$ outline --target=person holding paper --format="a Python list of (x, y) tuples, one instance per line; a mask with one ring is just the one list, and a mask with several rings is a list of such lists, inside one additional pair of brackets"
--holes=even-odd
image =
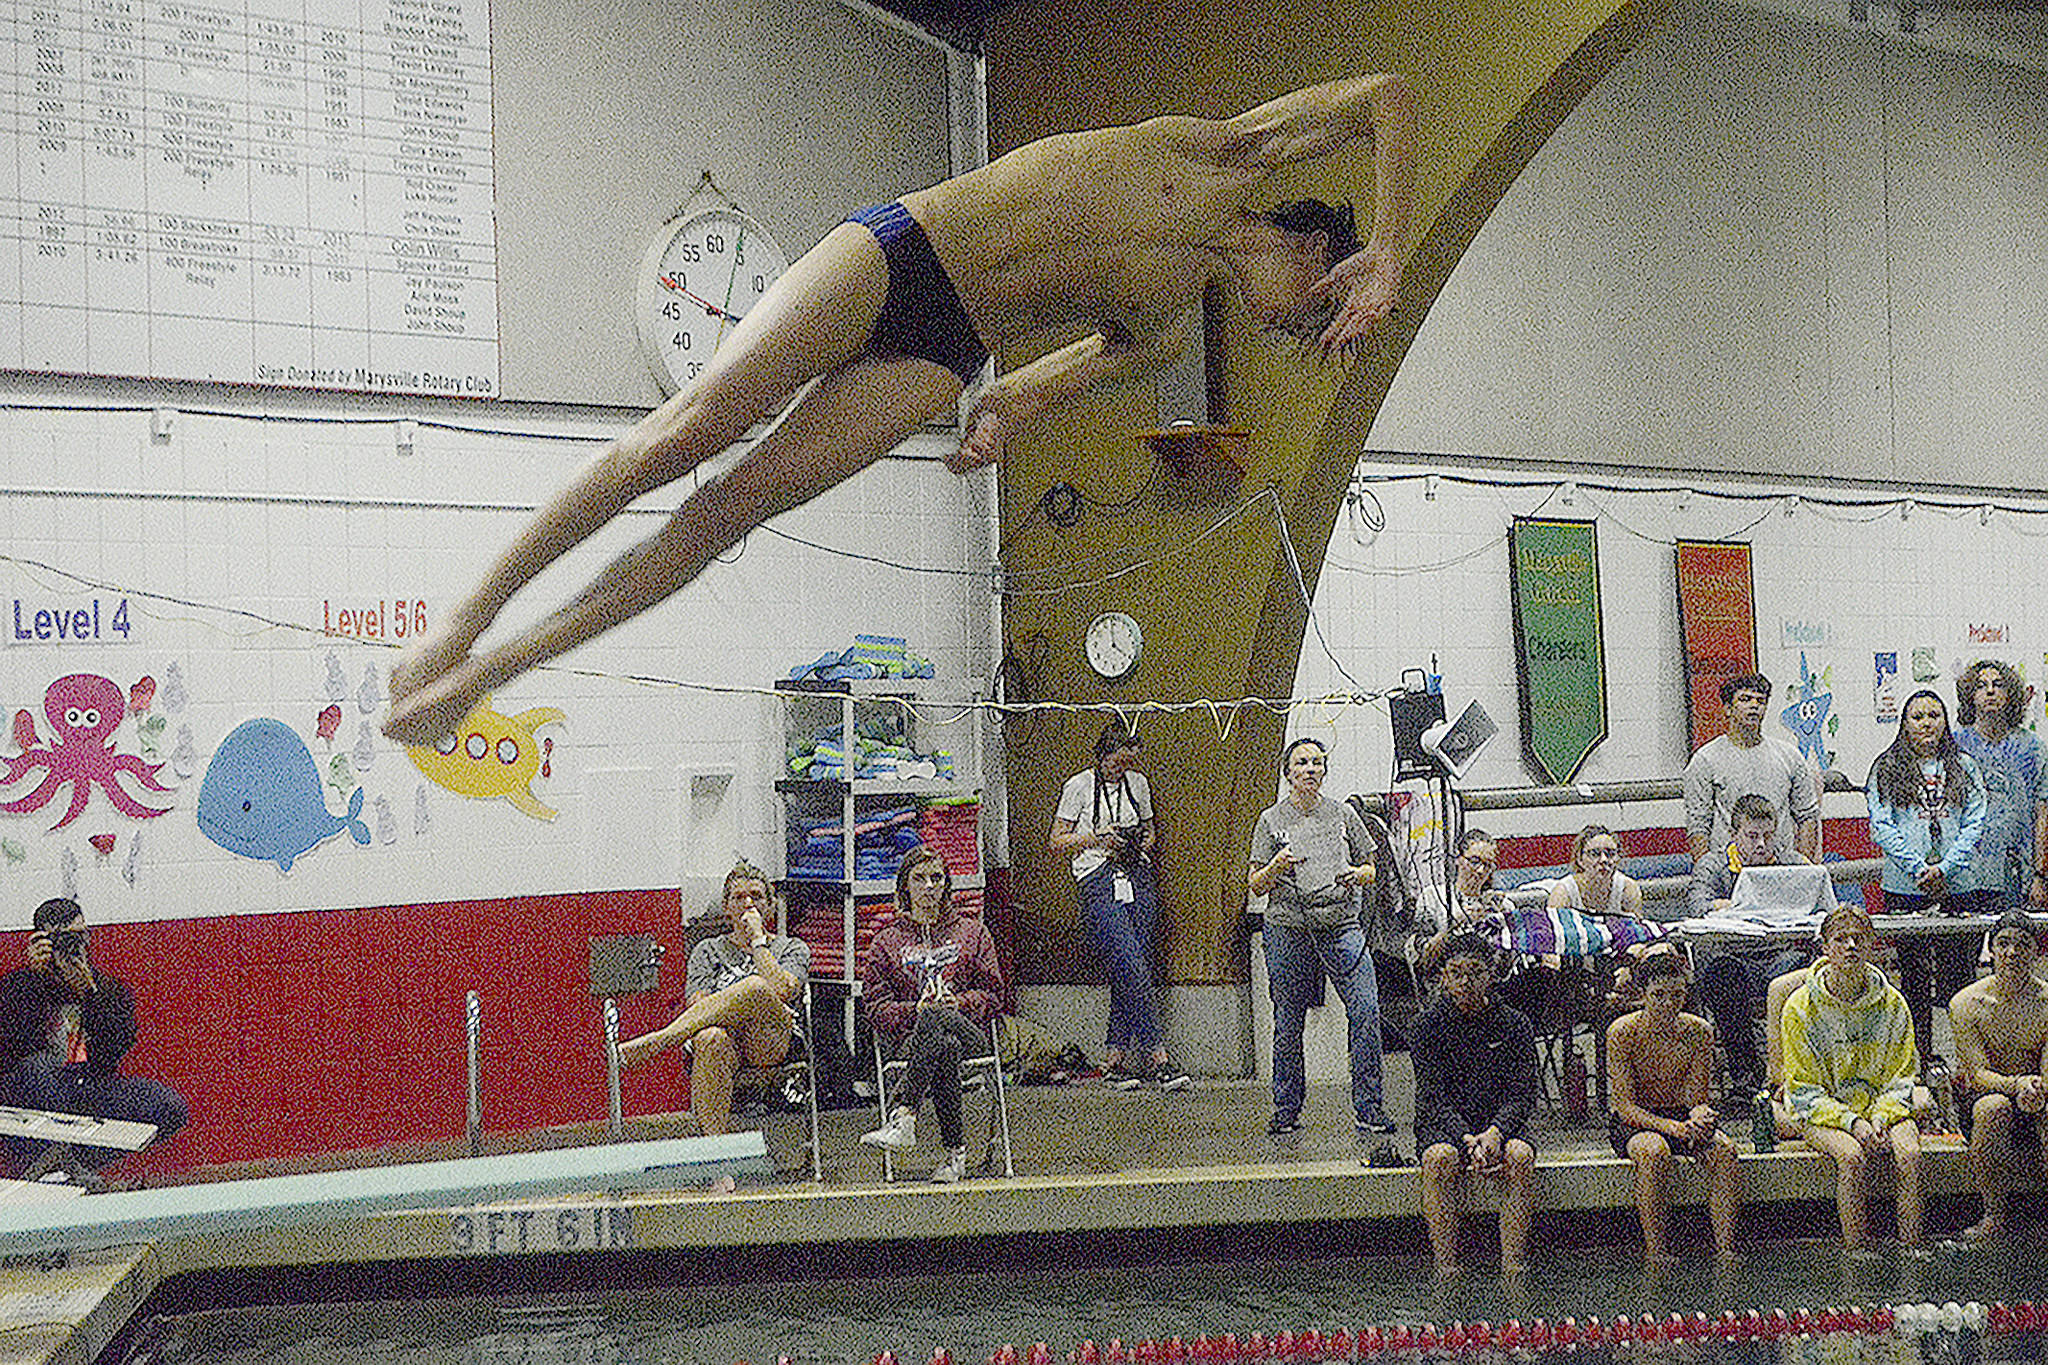
[(1321, 795), (1329, 758), (1321, 740), (1302, 736), (1286, 746), (1281, 764), (1290, 794), (1260, 815), (1251, 841), (1249, 890), (1269, 898), (1262, 933), (1273, 1012), (1273, 1116), (1267, 1132), (1278, 1139), (1299, 1134), (1306, 1087), (1303, 1037), (1307, 1009), (1323, 1001), (1326, 977), (1336, 989), (1346, 1008), (1353, 1108), (1359, 1142), (1395, 1131), (1383, 1108), (1382, 1050), (1376, 973), (1359, 915), (1359, 889), (1374, 880), (1373, 842), (1356, 810)]
[[(1765, 1069), (1756, 1034), (1756, 1014), (1772, 979), (1806, 965), (1812, 955), (1803, 944), (1772, 943), (1738, 948), (1702, 946), (1693, 953), (1701, 1002), (1713, 1018), (1726, 1052), (1731, 1094), (1746, 1100), (1764, 1085)], [(1734, 806), (1734, 838), (1724, 849), (1704, 855), (1695, 865), (1688, 901), (1693, 918), (1701, 919), (1736, 908), (1738, 890), (1749, 891), (1761, 878), (1742, 879), (1746, 870), (1809, 865), (1800, 853), (1779, 847), (1780, 815), (1768, 799), (1750, 792), (1739, 799)], [(1817, 875), (1804, 893), (1809, 899), (1804, 908), (1817, 922), (1838, 905), (1830, 879)], [(1781, 913), (1795, 908), (1781, 903), (1770, 908)]]

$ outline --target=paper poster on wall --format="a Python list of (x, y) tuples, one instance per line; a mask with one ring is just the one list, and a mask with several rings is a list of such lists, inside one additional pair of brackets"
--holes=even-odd
[(19, 76), (18, 169), (10, 156), (8, 268), (0, 272), (0, 300), (20, 323), (0, 330), (0, 369), (495, 399), (499, 382), (490, 5), (487, 0), (355, 0), (343, 5), (217, 0), (201, 5), (104, 0), (42, 0), (7, 21)]
[(1963, 645), (1966, 654), (1971, 658), (1982, 657), (1991, 652), (2010, 647), (2013, 642), (2013, 631), (2009, 623), (1995, 623), (1965, 622)]
[(1911, 653), (1912, 680), (1919, 685), (1936, 681), (1939, 676), (1935, 647), (1931, 646), (1920, 646), (1914, 648)]
[(1894, 724), (1900, 719), (1902, 701), (1897, 652), (1874, 652), (1873, 718), (1879, 725)]
[(129, 710), (129, 694), (110, 678), (82, 672), (57, 678), (45, 691), (42, 711), (54, 735), (47, 743), (27, 710), (16, 711), (11, 732), (18, 754), (0, 760), (0, 790), (17, 784), (40, 772), (41, 782), (27, 793), (0, 803), (0, 810), (10, 814), (31, 814), (53, 801), (64, 785), (71, 787), (69, 806), (50, 829), (62, 829), (85, 810), (96, 786), (121, 813), (143, 820), (167, 814), (172, 802), (146, 806), (126, 791), (119, 778), (125, 773), (139, 789), (169, 797), (175, 793), (156, 779), (163, 765), (116, 751), (113, 736)]
[(545, 725), (564, 723), (566, 716), (559, 708), (539, 706), (509, 717), (490, 709), (488, 696), (438, 746), (411, 746), (407, 751), (420, 771), (434, 783), (460, 795), (481, 800), (501, 799), (532, 818), (551, 822), (559, 812), (540, 801), (530, 789), (534, 778), (550, 776), (553, 738), (537, 738), (534, 732)]
[(1588, 521), (1516, 517), (1511, 525), (1509, 548), (1522, 726), (1526, 752), (1541, 774), (1551, 783), (1568, 783), (1608, 731), (1595, 524)]
[(1824, 619), (1801, 617), (1781, 617), (1780, 636), (1780, 646), (1785, 649), (1827, 648), (1834, 641), (1831, 623)]
[(1781, 723), (1792, 733), (1799, 752), (1818, 765), (1824, 773), (1832, 768), (1836, 755), (1826, 741), (1839, 731), (1840, 717), (1832, 714), (1831, 665), (1816, 673), (1810, 669), (1806, 654), (1802, 651), (1800, 657), (1800, 677), (1789, 704), (1781, 712)]
[(360, 817), (365, 795), (360, 786), (352, 794), (345, 817), (331, 814), (326, 805), (319, 771), (304, 741), (280, 720), (256, 717), (237, 726), (215, 752), (203, 778), (197, 805), (197, 824), (208, 839), (229, 852), (255, 860), (275, 862), (282, 872), (289, 872), (296, 860), (344, 830), (360, 845), (370, 844), (371, 833)]
[(1677, 588), (1685, 673), (1689, 748), (1695, 750), (1726, 731), (1726, 718), (1719, 691), (1726, 679), (1756, 672), (1756, 645), (1751, 548), (1748, 544), (1679, 540), (1676, 545)]

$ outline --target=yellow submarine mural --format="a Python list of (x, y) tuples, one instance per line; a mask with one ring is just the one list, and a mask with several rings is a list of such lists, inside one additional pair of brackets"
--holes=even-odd
[(509, 717), (491, 709), (488, 695), (451, 733), (434, 746), (409, 746), (407, 752), (420, 771), (431, 781), (457, 794), (476, 799), (503, 799), (532, 818), (551, 822), (559, 812), (535, 798), (530, 786), (537, 773), (544, 776), (553, 741), (538, 741), (533, 732), (545, 725), (566, 722), (566, 713), (555, 707), (534, 708)]

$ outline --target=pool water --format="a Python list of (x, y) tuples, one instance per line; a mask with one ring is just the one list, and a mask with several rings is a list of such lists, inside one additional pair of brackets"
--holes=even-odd
[[(1009, 1274), (964, 1268), (921, 1274), (918, 1249), (902, 1251), (901, 1275), (812, 1278), (561, 1296), (532, 1295), (211, 1309), (158, 1320), (117, 1356), (132, 1365), (336, 1365), (357, 1360), (411, 1365), (772, 1365), (778, 1358), (868, 1365), (884, 1350), (921, 1365), (944, 1345), (961, 1365), (978, 1365), (1004, 1344), (1046, 1343), (1062, 1362), (1084, 1342), (1167, 1340), (1382, 1326), (1654, 1316), (1812, 1310), (1838, 1305), (2048, 1300), (2048, 1238), (2030, 1230), (1976, 1249), (1945, 1246), (1927, 1260), (1886, 1253), (1854, 1260), (1823, 1240), (1762, 1245), (1731, 1269), (1695, 1260), (1653, 1273), (1623, 1249), (1539, 1250), (1532, 1272), (1511, 1282), (1477, 1271), (1444, 1285), (1431, 1280), (1423, 1256), (1289, 1258), (1283, 1234), (1246, 1233), (1246, 1259), (1129, 1266), (1050, 1267)], [(1613, 1360), (1724, 1361), (1734, 1365), (1968, 1365), (1981, 1360), (2040, 1360), (2040, 1336), (1939, 1333), (1926, 1338), (1816, 1333), (1780, 1341), (1631, 1344), (1569, 1354), (1589, 1365)], [(1388, 1361), (1417, 1361), (1413, 1350), (1383, 1353)]]

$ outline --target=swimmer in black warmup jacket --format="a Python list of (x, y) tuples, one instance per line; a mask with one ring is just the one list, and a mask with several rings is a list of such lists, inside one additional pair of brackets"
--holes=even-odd
[[(991, 350), (1060, 327), (1091, 326), (1090, 335), (996, 378), (981, 393), (952, 466), (961, 472), (998, 461), (1011, 434), (1098, 384), (1159, 370), (1185, 345), (1193, 310), (1211, 279), (1231, 279), (1253, 317), (1337, 357), (1392, 311), (1408, 246), (1412, 193), (1412, 97), (1402, 77), (1380, 73), (1295, 91), (1225, 121), (1176, 116), (1040, 139), (967, 174), (851, 217), (789, 268), (738, 325), (702, 375), (605, 450), (525, 528), (476, 588), (394, 671), (387, 734), (407, 744), (433, 744), (492, 689), (647, 609), (682, 587), (749, 530), (847, 479), (954, 405)], [(616, 560), (576, 599), (514, 638), (477, 656), (470, 648), (518, 589), (634, 501), (724, 450), (811, 380), (818, 381), (759, 446), (686, 499), (661, 531)], [(1350, 212), (1309, 200), (1262, 212), (1250, 206), (1276, 170), (1370, 138), (1375, 180), (1369, 238), (1359, 245)]]

